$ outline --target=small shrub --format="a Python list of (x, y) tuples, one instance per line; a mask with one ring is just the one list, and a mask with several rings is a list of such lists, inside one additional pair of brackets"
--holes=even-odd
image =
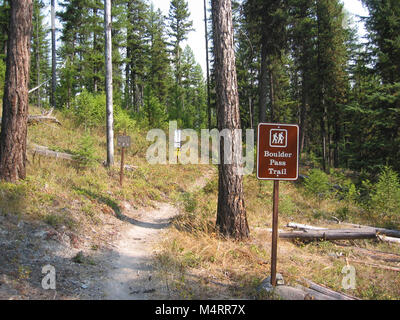
[(345, 202), (347, 206), (356, 202), (360, 194), (356, 187), (354, 183), (353, 184), (350, 180), (346, 180), (348, 181), (345, 181), (340, 190), (339, 195), (340, 199)]
[(200, 265), (201, 261), (202, 260), (200, 256), (195, 253), (191, 252), (193, 251), (188, 251), (183, 255), (182, 260), (182, 265), (186, 267), (189, 267), (194, 268)]
[(347, 191), (345, 194), (345, 198), (344, 199), (348, 202), (354, 202), (356, 199), (358, 195), (358, 192), (355, 185), (352, 183), (351, 182), (348, 186)]
[(309, 161), (312, 167), (314, 167), (314, 168), (319, 166), (320, 162), (320, 158), (316, 156), (316, 154), (315, 153), (311, 151), (308, 156)]
[(317, 196), (320, 200), (326, 198), (329, 194), (330, 190), (329, 181), (328, 175), (322, 171), (318, 169), (312, 169), (309, 173), (309, 178), (305, 180), (304, 184), (305, 186), (306, 193), (310, 195)]
[(77, 150), (75, 152), (74, 159), (78, 161), (80, 169), (84, 169), (87, 168), (92, 167), (95, 165), (97, 158), (96, 160), (95, 154), (94, 139), (88, 134), (86, 134), (80, 139)]
[(123, 133), (127, 131), (130, 131), (134, 129), (136, 125), (136, 123), (129, 115), (126, 111), (117, 106), (116, 107), (114, 111), (114, 126), (115, 132), (122, 134)]
[[(104, 92), (94, 94), (87, 91), (88, 90), (84, 90), (77, 96), (76, 96), (72, 102), (70, 109), (65, 109), (66, 114), (74, 119), (76, 125), (85, 127), (86, 128), (92, 128), (106, 125), (106, 96)], [(129, 114), (118, 105), (114, 103), (114, 127), (116, 132), (122, 132), (126, 130), (132, 130), (135, 126), (135, 122), (129, 115)]]
[(66, 110), (66, 112), (72, 114), (73, 118), (74, 118), (77, 125), (83, 125), (87, 128), (91, 128), (97, 126), (101, 124), (105, 124), (106, 114), (106, 97), (104, 93), (96, 94), (89, 93), (87, 90), (83, 90), (79, 95), (75, 97), (71, 105), (71, 109)]
[(28, 181), (24, 181), (16, 184), (5, 182), (0, 182), (0, 209), (2, 212), (14, 214), (19, 214), (27, 211), (29, 205), (26, 200), (29, 192), (36, 191), (29, 187)]
[(158, 98), (151, 93), (148, 93), (146, 97), (144, 102), (144, 106), (145, 116), (147, 120), (147, 125), (151, 127), (155, 127), (159, 128), (163, 126), (163, 123), (165, 123), (167, 119), (166, 112), (166, 106), (161, 103), (160, 102)]
[(289, 196), (283, 195), (280, 200), (279, 205), (279, 209), (280, 213), (284, 214), (288, 216), (292, 216), (296, 211), (296, 206)]
[(197, 201), (195, 197), (190, 193), (184, 193), (183, 196), (183, 203), (185, 211), (189, 213), (193, 213), (195, 210), (197, 206)]
[(72, 261), (75, 263), (83, 264), (85, 262), (85, 258), (82, 251), (78, 252), (72, 259)]
[(390, 167), (385, 167), (381, 172), (379, 176), (378, 180), (374, 185), (369, 205), (370, 210), (377, 214), (381, 217), (386, 218), (393, 219), (397, 220), (400, 216), (400, 184), (399, 179), (397, 173), (393, 171)]
[(63, 224), (64, 220), (65, 219), (61, 216), (56, 214), (48, 214), (44, 219), (45, 222), (51, 226), (56, 227), (57, 227)]
[(343, 206), (345, 207), (338, 208), (336, 211), (336, 216), (342, 221), (348, 220), (347, 219), (349, 215), (350, 211), (348, 206)]
[(213, 179), (209, 181), (208, 181), (206, 185), (203, 189), (203, 191), (207, 194), (213, 194), (217, 193), (218, 187), (218, 183), (217, 179)]

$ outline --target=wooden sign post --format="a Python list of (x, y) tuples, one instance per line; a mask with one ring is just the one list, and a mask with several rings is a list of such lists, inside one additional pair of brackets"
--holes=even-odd
[(126, 132), (124, 136), (118, 136), (117, 139), (117, 144), (121, 149), (121, 158), (120, 177), (120, 183), (121, 187), (123, 185), (124, 171), (124, 157), (125, 149), (131, 146), (131, 138), (130, 136), (126, 136)]
[(274, 180), (273, 197), (272, 242), (271, 257), (271, 285), (276, 286), (277, 245), (278, 239), (279, 185), (279, 180), (289, 181), (298, 180), (299, 127), (296, 125), (280, 124), (260, 123), (258, 127), (258, 138), (257, 169), (257, 178), (261, 180)]

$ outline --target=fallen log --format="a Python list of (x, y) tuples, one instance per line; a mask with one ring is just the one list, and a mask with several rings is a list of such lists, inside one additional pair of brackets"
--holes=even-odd
[(290, 223), (287, 224), (287, 227), (295, 229), (304, 230), (327, 230), (327, 228), (317, 227), (312, 226), (303, 224), (295, 223), (290, 222)]
[(335, 300), (330, 296), (326, 295), (311, 289), (298, 285), (295, 287), (280, 284), (273, 288), (270, 283), (270, 278), (266, 278), (261, 284), (258, 289), (259, 291), (267, 293), (272, 299), (287, 300)]
[[(260, 229), (265, 230), (272, 233), (272, 228), (265, 228), (267, 229), (261, 228), (257, 228)], [(286, 230), (278, 229), (278, 233), (284, 233), (285, 231)]]
[[(398, 230), (389, 229), (374, 227), (362, 225), (347, 223), (341, 223), (341, 225), (350, 226), (354, 228), (354, 231), (358, 229), (375, 231), (377, 234), (384, 235), (391, 237), (393, 237), (400, 238), (400, 231)], [(330, 230), (326, 228), (325, 228), (302, 224), (292, 222), (287, 225), (287, 227), (306, 231), (309, 230)]]
[(283, 239), (295, 239), (315, 241), (316, 240), (340, 240), (363, 239), (376, 239), (376, 234), (374, 230), (366, 230), (354, 231), (354, 229), (338, 229), (336, 230), (331, 230), (309, 231), (305, 232), (299, 231), (280, 233), (279, 237)]
[[(52, 123), (56, 123), (56, 124), (61, 126), (62, 125), (60, 121), (56, 118), (52, 116), (48, 115), (29, 115), (28, 118), (27, 122), (29, 126), (30, 125), (35, 124), (48, 122)], [(0, 125), (2, 120), (2, 119), (0, 116)]]
[(61, 123), (57, 118), (47, 115), (35, 115), (33, 116), (28, 116), (28, 125), (36, 124), (44, 122), (56, 123), (57, 125), (61, 125)]
[(377, 235), (378, 239), (385, 242), (394, 243), (400, 244), (400, 239), (398, 238), (391, 237), (379, 235)]
[[(258, 288), (259, 291), (263, 291), (271, 295), (272, 298), (287, 300), (358, 300), (360, 299), (338, 292), (334, 291), (328, 288), (321, 286), (306, 279), (302, 278), (303, 282), (298, 281), (295, 287), (284, 285), (283, 282), (275, 287), (272, 287), (270, 283), (270, 277), (269, 277), (263, 281)], [(305, 282), (305, 286), (303, 285)]]
[(346, 223), (340, 223), (343, 225), (351, 226), (355, 228), (364, 229), (373, 229), (378, 233), (382, 235), (387, 235), (385, 236), (400, 238), (400, 230), (398, 230), (382, 228), (368, 226), (356, 224)]
[(37, 155), (45, 156), (46, 157), (50, 157), (58, 159), (62, 159), (72, 161), (76, 161), (76, 160), (73, 155), (67, 153), (59, 152), (54, 151), (49, 149), (48, 147), (37, 145), (31, 145), (28, 149), (29, 153), (33, 153), (33, 158)]
[(334, 291), (333, 290), (317, 284), (307, 279), (303, 278), (308, 287), (309, 288), (315, 291), (331, 297), (336, 300), (360, 300), (357, 298), (353, 297), (346, 294)]

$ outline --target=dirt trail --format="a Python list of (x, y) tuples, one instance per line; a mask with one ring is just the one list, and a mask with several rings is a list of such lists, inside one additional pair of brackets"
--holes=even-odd
[(106, 282), (104, 291), (106, 299), (119, 299), (123, 300), (150, 299), (155, 295), (159, 296), (163, 288), (152, 275), (153, 268), (152, 263), (152, 247), (160, 238), (163, 230), (168, 227), (170, 219), (178, 214), (178, 210), (169, 204), (165, 203), (157, 203), (158, 208), (140, 212), (129, 209), (124, 212), (127, 222), (131, 224), (123, 231), (115, 249), (117, 257), (112, 263), (108, 278)]
[[(108, 262), (110, 265), (108, 276), (104, 284), (104, 298), (111, 300), (117, 299), (122, 300), (164, 299), (169, 297), (164, 284), (153, 275), (154, 268), (152, 259), (154, 254), (153, 250), (154, 244), (161, 240), (166, 229), (170, 224), (170, 220), (179, 213), (178, 209), (172, 205), (167, 203), (155, 203), (155, 209), (134, 209), (127, 203), (123, 214), (128, 225), (122, 230), (113, 255)], [(213, 172), (209, 172), (208, 174), (198, 179), (189, 189), (189, 191), (204, 187)]]

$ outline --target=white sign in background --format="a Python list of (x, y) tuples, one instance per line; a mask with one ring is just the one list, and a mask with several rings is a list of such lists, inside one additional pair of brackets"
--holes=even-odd
[(175, 148), (181, 148), (181, 135), (182, 131), (180, 130), (175, 130), (174, 139), (174, 144)]

